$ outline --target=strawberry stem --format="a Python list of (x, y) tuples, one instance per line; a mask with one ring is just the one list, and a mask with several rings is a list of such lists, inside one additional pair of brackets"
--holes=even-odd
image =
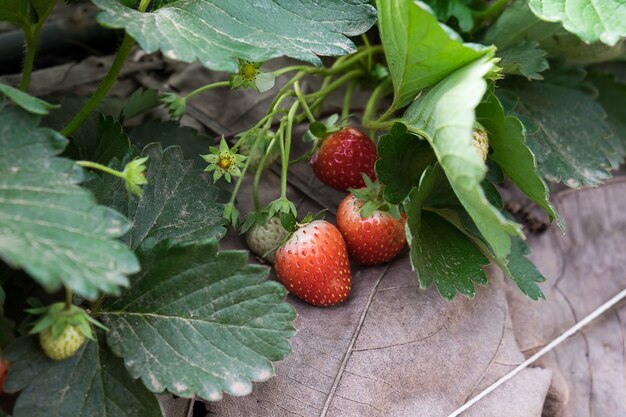
[(221, 87), (229, 87), (231, 83), (229, 82), (231, 81), (219, 81), (221, 82), (216, 82), (205, 85), (194, 90), (182, 98), (186, 101), (195, 96), (196, 95), (208, 90)]
[(65, 310), (68, 311), (70, 310), (73, 304), (72, 303), (73, 294), (71, 289), (67, 287), (65, 288), (66, 292), (65, 305)]
[[(386, 94), (390, 92), (391, 83), (390, 79), (386, 79), (379, 84), (373, 91), (368, 101), (363, 115), (362, 124), (366, 127), (370, 129), (375, 129), (377, 125), (381, 121), (373, 121), (373, 117), (378, 107), (379, 102)], [(390, 112), (388, 110), (385, 114)]]

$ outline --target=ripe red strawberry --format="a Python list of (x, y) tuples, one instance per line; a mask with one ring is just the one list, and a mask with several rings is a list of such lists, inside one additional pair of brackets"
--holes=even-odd
[(10, 367), (10, 363), (4, 359), (0, 358), (0, 395), (4, 394), (4, 382), (7, 374)]
[(275, 268), (279, 279), (288, 290), (301, 299), (313, 305), (322, 306), (331, 306), (346, 301), (351, 289), (351, 272), (345, 243), (340, 232), (331, 224), (322, 220), (318, 220), (299, 227), (283, 246), (278, 249), (275, 256)]
[(376, 145), (368, 136), (353, 128), (348, 127), (333, 133), (321, 140), (321, 144), (310, 160), (316, 176), (324, 183), (339, 190), (345, 191), (349, 188), (358, 188), (364, 186), (362, 173), (375, 180), (374, 166), (378, 156)]
[(396, 257), (406, 244), (406, 237), (404, 225), (406, 218), (405, 214), (398, 218), (394, 218), (389, 211), (381, 211), (375, 205), (369, 214), (363, 219), (361, 210), (366, 203), (350, 193), (340, 204), (337, 215), (337, 225), (345, 240), (350, 257), (353, 261), (366, 265), (371, 265), (385, 263)]

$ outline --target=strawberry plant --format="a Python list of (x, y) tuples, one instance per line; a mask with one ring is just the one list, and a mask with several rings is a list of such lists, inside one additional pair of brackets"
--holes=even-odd
[[(498, 188), (505, 179), (524, 193), (564, 230), (565, 226), (550, 202), (546, 180), (574, 188), (602, 184), (626, 157), (626, 87), (613, 72), (625, 56), (626, 8), (621, 0), (427, 0), (220, 1), (216, 0), (91, 0), (99, 8), (98, 23), (124, 35), (109, 69), (91, 97), (35, 97), (29, 94), (40, 36), (57, 0), (0, 0), (0, 18), (23, 30), (25, 42), (23, 69), (18, 85), (0, 84), (0, 336), (3, 391), (17, 397), (11, 415), (38, 417), (53, 409), (60, 415), (162, 416), (155, 393), (217, 401), (226, 395), (249, 395), (254, 381), (265, 381), (274, 375), (273, 363), (289, 354), (296, 312), (284, 298), (289, 292), (313, 305), (330, 306), (349, 301), (353, 283), (349, 259), (362, 265), (389, 262), (405, 250), (422, 288), (434, 286), (443, 298), (474, 297), (476, 285), (487, 285), (486, 264), (495, 263), (529, 298), (540, 300), (543, 277), (529, 259), (522, 227), (506, 212)], [(107, 97), (134, 47), (185, 63), (198, 62), (208, 70), (226, 72), (220, 81), (198, 86), (186, 95), (170, 91), (139, 90), (121, 104)], [(234, 137), (219, 135), (200, 149), (201, 134), (179, 124), (191, 101), (214, 89), (242, 89), (270, 96), (265, 113)], [(286, 193), (291, 166), (301, 162), (325, 185), (350, 193), (340, 205), (336, 228), (331, 221), (302, 215)], [(279, 282), (268, 280), (269, 267), (251, 263), (245, 251), (219, 250), (228, 229), (244, 235), (252, 252), (274, 264)], [(280, 170), (280, 196), (268, 202), (260, 190), (272, 165)], [(127, 122), (137, 116), (154, 117), (161, 106), (171, 120), (151, 120), (137, 127)], [(286, 55), (293, 63), (271, 70), (266, 62)], [(329, 111), (328, 101), (340, 95), (340, 115)], [(254, 210), (241, 213), (240, 200), (250, 197)], [(368, 98), (361, 104), (355, 92)]]

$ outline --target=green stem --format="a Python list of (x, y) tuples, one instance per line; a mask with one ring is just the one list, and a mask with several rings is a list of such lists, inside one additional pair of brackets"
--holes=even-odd
[(281, 198), (287, 200), (287, 181), (291, 143), (292, 130), (295, 116), (300, 103), (297, 100), (291, 107), (287, 116), (287, 121), (285, 135), (281, 139), (282, 168), (281, 173)]
[(507, 5), (510, 0), (495, 0), (487, 9), (473, 13), (473, 15), (477, 20), (482, 22), (490, 20), (500, 14)]
[(299, 72), (281, 88), (277, 94), (274, 98), (269, 108), (268, 113), (272, 113), (275, 109), (279, 102), (283, 100), (284, 96), (293, 94), (288, 91), (294, 83), (298, 82), (301, 79), (307, 74), (303, 71)]
[(270, 143), (265, 154), (263, 156), (259, 163), (259, 165), (255, 174), (253, 185), (253, 199), (256, 211), (259, 211), (261, 207), (258, 190), (261, 177), (261, 175), (263, 172), (269, 159), (274, 151), (276, 143), (276, 137), (274, 137)]
[(367, 103), (362, 120), (362, 124), (367, 127), (371, 124), (373, 120), (373, 116), (377, 109), (378, 104), (380, 100), (387, 92), (387, 90), (390, 85), (391, 81), (390, 79), (386, 79), (377, 86), (372, 93)]
[(294, 90), (299, 101), (303, 108), (307, 118), (308, 118), (310, 123), (314, 123), (316, 119), (315, 118), (312, 113), (308, 105), (306, 100), (303, 95), (300, 89), (299, 84), (300, 83), (296, 82), (294, 84)]
[(348, 82), (362, 75), (363, 75), (363, 71), (359, 69), (360, 70), (353, 70), (345, 74), (341, 77), (334, 81), (330, 83), (324, 88), (314, 93), (306, 95), (306, 99), (315, 99), (319, 97), (325, 97)]
[(279, 69), (272, 72), (273, 75), (277, 77), (288, 72), (296, 71), (311, 72), (318, 70), (317, 68), (311, 66), (297, 65), (293, 65), (295, 66), (290, 66)]
[(353, 93), (355, 88), (357, 84), (354, 80), (348, 86), (345, 93), (343, 103), (341, 116), (341, 120), (346, 120), (348, 117), (350, 113), (350, 106)]
[(125, 179), (124, 173), (98, 163), (90, 161), (76, 161), (76, 164), (82, 167), (87, 168), (99, 170), (106, 173), (120, 178)]
[(68, 311), (71, 309), (72, 305), (72, 300), (73, 294), (71, 289), (67, 287), (65, 288), (66, 292), (65, 305), (65, 310)]
[(34, 65), (34, 61), (39, 41), (40, 32), (51, 11), (53, 10), (56, 4), (56, 0), (54, 0), (52, 4), (48, 6), (45, 12), (42, 16), (39, 16), (39, 20), (36, 25), (24, 30), (26, 47), (21, 81), (20, 86), (20, 90), (27, 92), (29, 86)]
[(361, 60), (365, 57), (370, 57), (375, 54), (383, 52), (382, 44), (366, 48), (352, 55), (340, 64), (341, 65), (334, 66), (329, 69), (325, 69), (319, 70), (319, 75), (333, 75), (342, 72), (348, 68), (352, 67), (356, 63)]
[(371, 71), (372, 67), (372, 63), (373, 59), (372, 60), (371, 46), (368, 38), (366, 34), (365, 33), (361, 34), (361, 35), (365, 48), (368, 52), (367, 59), (367, 71)]
[[(281, 164), (281, 198), (286, 198), (286, 183), (288, 162), (285, 162), (285, 155), (284, 130), (284, 126), (282, 123), (277, 133), (278, 135), (278, 139), (280, 148)], [(283, 178), (284, 180), (284, 186), (283, 183)]]
[(25, 31), (26, 47), (20, 87), (21, 90), (27, 92), (30, 83), (31, 75), (33, 70), (34, 64), (34, 59), (36, 54), (37, 44), (37, 40), (33, 33)]
[(135, 42), (131, 35), (125, 34), (124, 38), (110, 69), (105, 77), (102, 81), (93, 95), (74, 118), (61, 132), (64, 136), (68, 137), (72, 135), (100, 104), (107, 94), (110, 89), (116, 81), (124, 63), (130, 52)]
[[(72, 135), (91, 114), (98, 106), (105, 97), (110, 89), (116, 81), (119, 74), (135, 42), (133, 38), (126, 32), (125, 35), (110, 69), (98, 87), (93, 95), (74, 118), (61, 132), (64, 136), (68, 137)], [(138, 11), (143, 13), (147, 8), (151, 0), (141, 0)]]
[(219, 81), (221, 82), (217, 82), (205, 85), (195, 90), (194, 90), (182, 98), (186, 101), (187, 100), (188, 100), (194, 96), (208, 90), (221, 87), (229, 87), (230, 85), (230, 81)]

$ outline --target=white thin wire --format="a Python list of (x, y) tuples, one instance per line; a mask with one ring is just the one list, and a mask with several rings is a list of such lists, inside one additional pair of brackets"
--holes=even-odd
[(626, 297), (626, 288), (592, 312), (539, 351), (530, 357), (507, 374), (500, 378), (494, 383), (448, 416), (449, 417), (458, 417), (462, 412), (466, 411), (475, 404), (526, 368), (542, 356), (550, 351), (604, 313)]

